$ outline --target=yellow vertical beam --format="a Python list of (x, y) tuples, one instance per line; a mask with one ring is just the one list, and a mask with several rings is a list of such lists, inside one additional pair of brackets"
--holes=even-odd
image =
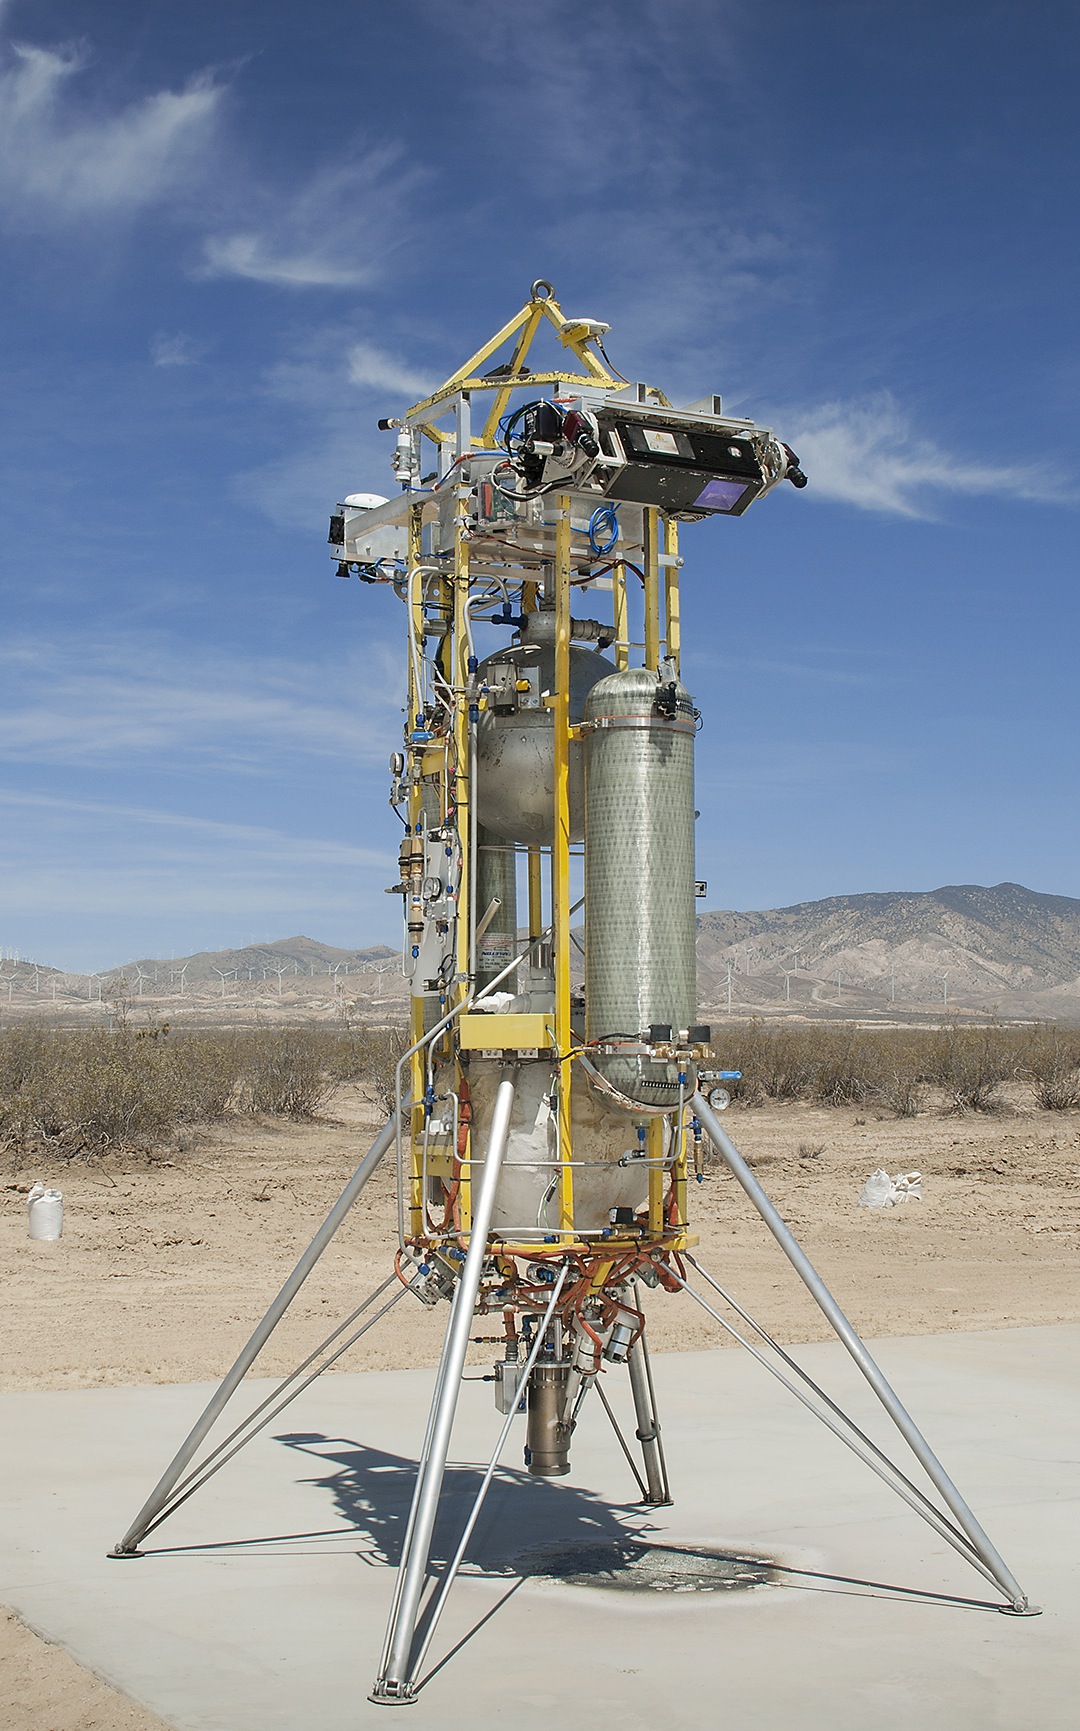
[(529, 847), (528, 852), (528, 923), (530, 940), (538, 938), (543, 930), (543, 904), (541, 854), (539, 847)]
[(664, 1207), (665, 1173), (662, 1167), (664, 1148), (663, 1130), (664, 1120), (660, 1118), (653, 1118), (649, 1121), (646, 1148), (649, 1162), (648, 1183), (648, 1218), (650, 1235), (662, 1235), (664, 1228)]
[[(411, 736), (422, 707), (422, 691), (417, 688), (416, 672), (423, 649), (423, 580), (419, 568), (422, 561), (422, 543), (421, 504), (410, 507), (408, 527), (408, 628), (411, 640), (408, 658), (408, 721), (406, 737)], [(408, 1206), (411, 1232), (415, 1234), (423, 1231), (422, 1159), (424, 1067), (421, 1055), (417, 1052), (411, 1060), (411, 1098), (414, 1103), (410, 1116), (410, 1176)], [(408, 816), (412, 833), (416, 834), (422, 812), (422, 783), (418, 777), (409, 776)], [(410, 1044), (422, 1038), (424, 1028), (424, 999), (410, 996)], [(420, 760), (413, 755), (410, 766)]]
[(568, 1056), (572, 1048), (570, 997), (570, 928), (569, 701), (571, 629), (571, 532), (569, 496), (558, 496), (554, 582), (555, 596), (555, 687), (553, 698), (555, 796), (551, 886), (555, 988), (555, 1027), (559, 1074), (560, 1230), (572, 1234), (574, 1219), (571, 1125), (571, 1065)]
[(660, 656), (660, 576), (659, 555), (659, 511), (653, 507), (647, 507), (644, 512), (644, 562), (645, 584), (644, 607), (644, 665), (653, 671), (658, 667)]
[(675, 1123), (678, 1135), (679, 1153), (672, 1170), (672, 1184), (674, 1199), (674, 1224), (678, 1230), (685, 1231), (687, 1224), (687, 1140), (686, 1127), (690, 1114), (688, 1107), (684, 1107), (682, 1114), (675, 1114)]
[(615, 565), (612, 573), (614, 620), (616, 630), (615, 651), (616, 666), (621, 671), (629, 667), (629, 633), (626, 567), (621, 563)]
[(668, 561), (664, 567), (665, 601), (665, 631), (667, 655), (674, 661), (676, 672), (680, 670), (681, 647), (679, 569), (675, 562), (678, 557), (678, 523), (668, 519), (665, 523), (665, 554)]

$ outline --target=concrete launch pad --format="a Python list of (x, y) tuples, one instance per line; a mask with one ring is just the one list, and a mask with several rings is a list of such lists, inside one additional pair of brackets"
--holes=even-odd
[[(147, 1542), (148, 1556), (121, 1562), (105, 1558), (208, 1396), (202, 1385), (0, 1396), (4, 1458), (0, 1598), (38, 1631), (181, 1731), (354, 1731), (400, 1717), (419, 1731), (472, 1731), (540, 1721), (612, 1731), (735, 1727), (745, 1731), (1015, 1731), (1071, 1731), (1077, 1722), (1080, 1522), (1080, 1327), (1061, 1326), (875, 1342), (878, 1359), (1043, 1616), (1020, 1619), (997, 1611), (994, 1591), (744, 1355), (731, 1350), (658, 1356), (654, 1364), (676, 1506), (643, 1511), (600, 1404), (586, 1403), (565, 1480), (541, 1482), (524, 1475), (517, 1427), (437, 1637), (418, 1704), (394, 1708), (369, 1704), (432, 1381), (426, 1370), (325, 1377)], [(498, 1430), (490, 1383), (464, 1388), (434, 1556), (445, 1560)], [(839, 1344), (798, 1347), (797, 1357), (908, 1471), (908, 1460)], [(718, 1552), (762, 1561), (766, 1584), (700, 1590)], [(632, 1432), (625, 1378), (614, 1367), (604, 1381)], [(635, 1540), (674, 1548), (649, 1588), (651, 1553)], [(249, 1404), (272, 1385), (252, 1383)]]

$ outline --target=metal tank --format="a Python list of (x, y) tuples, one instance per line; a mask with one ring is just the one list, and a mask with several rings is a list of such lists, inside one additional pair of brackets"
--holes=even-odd
[[(480, 688), (487, 686), (486, 706), (477, 723), (477, 806), (480, 823), (496, 838), (520, 845), (550, 846), (553, 840), (554, 780), (554, 717), (543, 698), (555, 685), (554, 611), (544, 608), (526, 615), (519, 642), (486, 658), (476, 671)], [(614, 671), (612, 663), (596, 650), (571, 643), (569, 717), (571, 726), (581, 722), (587, 693), (600, 680)], [(570, 839), (581, 840), (584, 832), (584, 775), (581, 745), (572, 740), (569, 750)], [(572, 636), (606, 643), (612, 632), (593, 620), (572, 621)]]
[[(506, 1147), (492, 1218), (492, 1228), (519, 1242), (547, 1243), (560, 1224), (558, 1187), (559, 1155), (557, 1121), (551, 1102), (558, 1089), (557, 1073), (540, 1058), (524, 1062), (519, 1069)], [(597, 1094), (574, 1066), (570, 1103), (574, 1140), (574, 1217), (577, 1230), (601, 1232), (609, 1225), (613, 1208), (639, 1210), (647, 1200), (648, 1174), (634, 1130), (623, 1112)], [(480, 1185), (497, 1089), (506, 1069), (502, 1061), (473, 1056), (468, 1073), (474, 1146), (470, 1176), (474, 1186)], [(493, 1043), (498, 1041), (498, 1015), (492, 1015)]]
[(654, 1044), (663, 1042), (658, 1027), (676, 1036), (695, 1022), (696, 1008), (694, 865), (694, 744), (696, 716), (690, 696), (669, 666), (659, 673), (641, 667), (619, 671), (594, 684), (586, 700), (585, 964), (587, 1040), (624, 1044), (626, 1052), (588, 1054), (588, 1063), (626, 1103), (656, 1112), (679, 1105), (681, 1068), (692, 1092), (693, 1078), (684, 1065), (632, 1050), (654, 1029)]

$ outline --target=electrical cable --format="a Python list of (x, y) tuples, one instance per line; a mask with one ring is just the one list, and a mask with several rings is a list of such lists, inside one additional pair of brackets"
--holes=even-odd
[[(591, 550), (596, 557), (603, 557), (612, 551), (618, 542), (620, 532), (617, 511), (610, 503), (599, 507), (593, 512), (588, 525), (588, 537)], [(597, 534), (606, 534), (607, 538), (601, 546), (597, 539)]]

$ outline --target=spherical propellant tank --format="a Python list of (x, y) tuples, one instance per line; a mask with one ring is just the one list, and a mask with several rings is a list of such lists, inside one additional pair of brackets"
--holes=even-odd
[[(587, 1040), (632, 1046), (644, 1043), (650, 1029), (669, 1028), (676, 1038), (696, 1020), (694, 806), (694, 744), (697, 717), (688, 692), (666, 666), (660, 673), (639, 667), (613, 673), (592, 687), (586, 701), (585, 975)], [(678, 1105), (680, 1063), (628, 1052), (586, 1055), (588, 1063), (628, 1103), (656, 1112)]]
[[(543, 700), (555, 687), (554, 612), (544, 609), (527, 615), (519, 642), (486, 658), (479, 666), (477, 680), (489, 690), (477, 727), (477, 807), (479, 820), (495, 839), (520, 845), (550, 846), (553, 839), (554, 785), (554, 716)], [(613, 664), (596, 650), (571, 643), (569, 717), (571, 726), (581, 722), (587, 693), (600, 680), (614, 671)], [(584, 774), (581, 744), (572, 740), (569, 749), (570, 836), (580, 841), (584, 832)], [(574, 622), (574, 632), (580, 636), (586, 626), (596, 629), (593, 621)]]

